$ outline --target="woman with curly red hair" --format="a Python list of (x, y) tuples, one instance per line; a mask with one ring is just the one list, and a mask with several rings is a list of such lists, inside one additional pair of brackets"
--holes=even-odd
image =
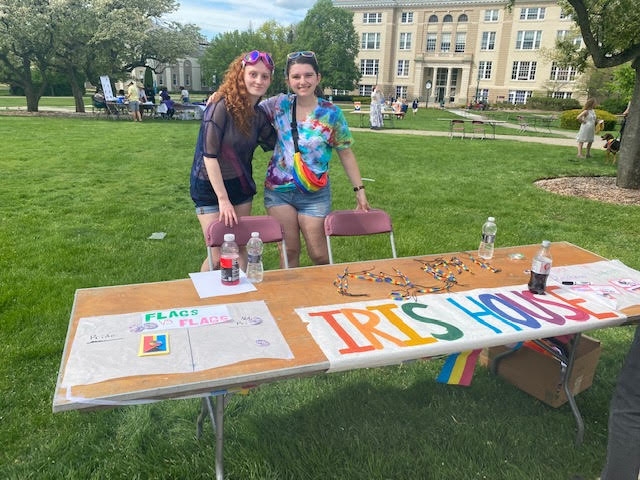
[[(216, 219), (228, 225), (238, 222), (238, 217), (251, 215), (253, 197), (256, 193), (256, 186), (252, 176), (252, 159), (255, 148), (259, 145), (266, 151), (273, 149), (276, 139), (275, 132), (265, 113), (256, 106), (271, 84), (274, 66), (271, 56), (267, 53), (254, 50), (237, 58), (230, 64), (223, 81), (213, 100), (209, 102), (204, 112), (195, 151), (190, 180), (190, 192), (196, 207), (196, 213), (204, 234), (208, 225)], [(219, 263), (219, 249), (213, 249), (214, 266)], [(209, 269), (206, 258), (200, 270), (205, 271)]]

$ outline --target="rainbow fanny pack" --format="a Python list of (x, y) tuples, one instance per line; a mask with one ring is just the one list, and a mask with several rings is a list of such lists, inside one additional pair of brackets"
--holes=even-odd
[(306, 193), (311, 193), (316, 192), (327, 185), (328, 181), (328, 175), (326, 171), (319, 176), (309, 168), (309, 167), (304, 161), (300, 152), (298, 142), (299, 135), (298, 134), (296, 114), (296, 99), (294, 98), (292, 105), (292, 116), (291, 127), (294, 146), (293, 167), (292, 177), (295, 185), (302, 191)]
[(315, 192), (326, 186), (328, 181), (328, 177), (327, 172), (325, 172), (319, 176), (309, 168), (302, 158), (302, 155), (300, 151), (296, 151), (293, 158), (293, 180), (295, 184), (301, 191), (309, 193)]

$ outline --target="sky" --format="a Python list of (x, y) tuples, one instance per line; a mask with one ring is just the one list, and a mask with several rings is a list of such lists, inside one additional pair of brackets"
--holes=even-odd
[(251, 29), (258, 29), (265, 21), (274, 20), (281, 25), (285, 26), (300, 22), (305, 16), (308, 10), (315, 4), (315, 0), (230, 0), (226, 1), (210, 0), (178, 0), (180, 7), (177, 11), (162, 18), (185, 24), (189, 23), (197, 25), (207, 40), (211, 40), (215, 35), (236, 30), (241, 32)]

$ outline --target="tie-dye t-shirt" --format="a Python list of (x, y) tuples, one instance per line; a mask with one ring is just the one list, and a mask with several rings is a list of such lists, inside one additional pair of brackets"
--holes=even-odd
[[(329, 101), (319, 98), (315, 110), (303, 121), (297, 123), (299, 135), (299, 147), (303, 158), (308, 167), (319, 176), (328, 170), (333, 148), (340, 150), (351, 147), (353, 143), (353, 138), (341, 109)], [(291, 127), (293, 95), (282, 94), (262, 101), (260, 104), (275, 127), (278, 137), (273, 154), (267, 169), (265, 187), (273, 190), (288, 191), (296, 188), (292, 178), (294, 147)]]

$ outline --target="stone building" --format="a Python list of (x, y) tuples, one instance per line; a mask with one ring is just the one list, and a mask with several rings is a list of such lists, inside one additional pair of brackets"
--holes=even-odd
[(549, 57), (559, 36), (581, 42), (580, 34), (570, 16), (564, 15), (556, 1), (547, 0), (517, 1), (510, 10), (504, 0), (333, 0), (333, 6), (353, 11), (353, 23), (360, 40), (360, 49), (357, 62), (362, 75), (355, 95), (369, 96), (374, 85), (380, 84), (386, 97), (418, 98), (433, 104), (464, 105), (479, 101), (525, 104), (531, 95), (584, 100), (585, 94), (576, 83), (580, 75), (575, 68), (560, 66)]

